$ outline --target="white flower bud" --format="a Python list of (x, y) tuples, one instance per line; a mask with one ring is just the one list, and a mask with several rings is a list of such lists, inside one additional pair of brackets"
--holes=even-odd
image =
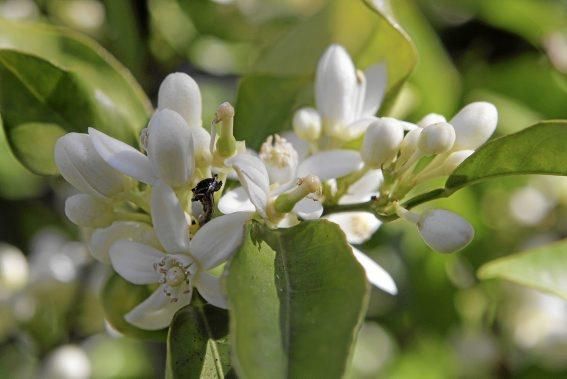
[(296, 178), (295, 176), (298, 163), (298, 155), (293, 146), (284, 138), (277, 135), (267, 137), (269, 138), (262, 144), (259, 154), (260, 159), (264, 162), (270, 179), (270, 183), (274, 184), (275, 183), (284, 184)]
[(97, 229), (93, 232), (88, 242), (89, 249), (94, 258), (105, 264), (110, 264), (109, 251), (112, 245), (119, 240), (130, 240), (154, 247), (157, 249), (162, 249), (155, 235), (152, 227), (145, 223), (129, 221), (118, 221), (105, 228)]
[(111, 205), (92, 196), (87, 194), (77, 194), (66, 199), (65, 206), (65, 213), (69, 220), (78, 226), (87, 227), (103, 227), (109, 225), (113, 219), (113, 209)]
[(455, 141), (455, 132), (453, 127), (449, 124), (445, 122), (438, 123), (429, 125), (423, 128), (419, 138), (418, 145), (421, 152), (425, 155), (434, 155), (443, 153), (451, 149)]
[(15, 247), (7, 244), (2, 243), (0, 246), (0, 300), (4, 299), (12, 293), (24, 287), (28, 281), (29, 275), (29, 269), (27, 260), (23, 253)]
[(420, 216), (417, 225), (419, 231), (426, 244), (436, 251), (443, 253), (450, 253), (455, 252), (463, 248), (470, 243), (474, 236), (474, 231), (470, 223), (460, 216), (455, 213), (446, 210), (438, 209), (433, 209), (425, 212)]
[(397, 154), (404, 137), (403, 128), (394, 120), (388, 120), (378, 119), (371, 124), (368, 128), (365, 135), (361, 152), (362, 160), (369, 166), (375, 168), (381, 167), (385, 163), (393, 159)]
[(400, 155), (398, 159), (399, 161), (404, 162), (411, 157), (416, 150), (421, 132), (422, 132), (422, 128), (418, 128), (410, 131), (406, 134), (400, 146)]
[(194, 146), (191, 132), (183, 118), (177, 113), (168, 109), (155, 112), (149, 123), (147, 143), (147, 153), (154, 171), (158, 177), (170, 186), (175, 188), (187, 184), (191, 178), (194, 168), (194, 160), (193, 156)]
[(462, 150), (456, 151), (451, 153), (447, 158), (443, 164), (443, 175), (448, 175), (452, 174), (455, 169), (467, 158), (474, 153), (474, 150)]
[(293, 128), (298, 137), (304, 140), (311, 141), (315, 141), (320, 137), (321, 133), (321, 118), (319, 114), (316, 110), (312, 108), (307, 107), (297, 110), (293, 118)]
[(417, 124), (418, 126), (423, 128), (430, 125), (443, 122), (446, 122), (446, 118), (444, 116), (434, 113), (430, 113), (423, 117)]
[(455, 143), (452, 149), (457, 150), (476, 149), (487, 141), (493, 133), (497, 125), (498, 119), (498, 113), (495, 106), (486, 102), (476, 102), (468, 105), (461, 109), (453, 118), (449, 123), (454, 127), (456, 135)]
[(174, 111), (181, 115), (189, 127), (201, 127), (202, 102), (199, 88), (196, 82), (187, 74), (178, 72), (170, 74), (162, 81), (158, 93), (158, 110), (169, 109)]
[(103, 160), (97, 152), (93, 144), (89, 135), (77, 133), (69, 133), (58, 139), (55, 148), (55, 161), (62, 176), (79, 191), (99, 197), (111, 197), (131, 188), (134, 183), (131, 179), (112, 168)]

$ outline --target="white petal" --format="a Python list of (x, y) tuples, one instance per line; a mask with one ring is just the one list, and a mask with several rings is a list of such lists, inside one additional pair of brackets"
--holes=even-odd
[(221, 216), (213, 219), (200, 228), (191, 242), (190, 253), (196, 260), (200, 262), (202, 268), (206, 270), (215, 267), (226, 260), (239, 248), (243, 238), (244, 230), (244, 224), (252, 217), (253, 213), (247, 212), (239, 212)]
[(387, 69), (385, 63), (380, 63), (370, 67), (364, 72), (366, 79), (366, 94), (364, 99), (364, 103), (361, 116), (365, 117), (370, 116), (374, 116), (378, 110), (382, 102), (386, 90), (387, 82)]
[(493, 104), (485, 102), (474, 102), (464, 107), (453, 117), (449, 123), (453, 126), (456, 134), (456, 140), (453, 149), (458, 150), (476, 149), (487, 141), (493, 133), (498, 123), (498, 112), (496, 108)]
[(303, 219), (307, 220), (311, 220), (320, 218), (323, 212), (323, 208), (322, 204), (318, 201), (309, 198), (305, 198), (301, 200), (294, 206), (293, 211), (295, 213)]
[(151, 330), (158, 330), (168, 327), (177, 311), (181, 308), (189, 304), (191, 300), (191, 294), (187, 294), (183, 296), (176, 302), (171, 302), (169, 298), (164, 294), (162, 285), (148, 297), (148, 298), (133, 309), (123, 317), (130, 323), (142, 329)]
[(97, 151), (107, 164), (119, 171), (138, 180), (147, 184), (152, 184), (156, 178), (154, 174), (148, 158), (143, 154), (131, 146), (123, 142), (109, 136), (93, 128), (89, 128), (88, 132)]
[(130, 282), (136, 284), (144, 284), (157, 283), (161, 277), (152, 266), (165, 256), (165, 254), (149, 246), (132, 241), (120, 240), (113, 244), (109, 252), (110, 260), (115, 271), (125, 279)]
[(395, 283), (391, 276), (380, 266), (373, 260), (360, 251), (353, 247), (352, 246), (353, 253), (355, 257), (365, 270), (368, 281), (375, 286), (380, 289), (390, 294), (395, 295), (397, 294), (397, 288)]
[(190, 180), (194, 167), (193, 149), (194, 149), (191, 132), (182, 117), (177, 113), (168, 109), (164, 109), (155, 113), (150, 122), (148, 127), (147, 150), (149, 159), (154, 172), (159, 178), (171, 186), (176, 187), (184, 185)]
[(201, 272), (196, 282), (195, 281), (195, 286), (202, 297), (209, 303), (215, 306), (220, 308), (227, 309), (228, 307), (227, 299), (222, 286), (221, 278), (212, 275), (206, 272)]
[(241, 153), (225, 161), (227, 166), (232, 166), (235, 170), (243, 187), (247, 192), (252, 203), (263, 217), (267, 217), (265, 211), (268, 202), (269, 186), (269, 178), (268, 173), (264, 164), (260, 158), (245, 153)]
[(95, 228), (108, 226), (113, 221), (114, 217), (112, 204), (97, 197), (87, 194), (79, 193), (67, 198), (65, 202), (65, 213), (69, 220), (78, 226)]
[(298, 155), (298, 158), (300, 162), (304, 160), (309, 154), (309, 143), (304, 140), (299, 138), (294, 132), (289, 131), (281, 134), (282, 137), (286, 139), (290, 143), (291, 143)]
[(227, 214), (242, 211), (250, 212), (254, 212), (255, 208), (250, 199), (246, 191), (242, 186), (237, 188), (229, 191), (223, 195), (218, 203), (218, 208), (222, 213)]
[(314, 154), (301, 163), (298, 168), (298, 177), (303, 177), (310, 174), (318, 176), (322, 182), (331, 179), (341, 177), (358, 170), (362, 167), (362, 161), (358, 152), (351, 150), (331, 150)]
[(349, 122), (354, 114), (355, 109), (355, 96), (357, 84), (356, 73), (355, 67), (348, 53), (342, 46), (336, 45), (331, 45), (320, 59), (317, 69), (315, 87), (315, 97), (318, 111), (320, 112), (324, 120)]
[(366, 173), (356, 182), (350, 186), (346, 194), (341, 197), (338, 204), (354, 204), (369, 201), (371, 197), (377, 195), (377, 191), (383, 181), (383, 175), (380, 169), (371, 170)]
[(175, 111), (183, 117), (189, 127), (201, 127), (202, 102), (199, 88), (197, 83), (188, 74), (177, 72), (168, 75), (161, 83), (158, 93), (158, 110), (167, 109)]
[(95, 230), (88, 242), (88, 246), (91, 253), (96, 259), (106, 264), (110, 264), (109, 249), (117, 240), (130, 240), (148, 245), (157, 249), (161, 249), (161, 246), (155, 235), (153, 228), (149, 225), (144, 223), (128, 221), (118, 221), (113, 223), (109, 227)]
[(163, 182), (158, 181), (152, 189), (151, 206), (151, 212), (154, 229), (157, 237), (167, 252), (173, 254), (186, 252), (189, 247), (189, 243), (188, 226), (185, 214), (174, 191)]
[(339, 225), (345, 234), (349, 243), (354, 244), (359, 244), (363, 243), (372, 237), (372, 236), (380, 226), (381, 222), (371, 213), (367, 212), (342, 212), (340, 213), (336, 213), (326, 216), (327, 219)]

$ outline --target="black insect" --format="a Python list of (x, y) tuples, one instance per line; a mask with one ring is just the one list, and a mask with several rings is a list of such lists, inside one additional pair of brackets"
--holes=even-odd
[(199, 225), (204, 225), (211, 219), (214, 207), (214, 193), (220, 190), (222, 186), (222, 181), (218, 180), (218, 175), (214, 174), (212, 178), (207, 178), (200, 181), (192, 190), (193, 194), (192, 201), (199, 201), (202, 205), (203, 209), (203, 213), (198, 217)]

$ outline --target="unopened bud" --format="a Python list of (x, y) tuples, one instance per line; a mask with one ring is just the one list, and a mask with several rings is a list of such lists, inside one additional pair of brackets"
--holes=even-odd
[(131, 179), (120, 173), (108, 165), (97, 152), (89, 135), (78, 133), (69, 133), (58, 139), (55, 148), (55, 161), (62, 176), (79, 191), (99, 197), (111, 197), (130, 189), (134, 183)]
[(452, 174), (455, 169), (467, 158), (474, 153), (474, 150), (462, 150), (456, 151), (451, 153), (444, 162), (442, 167), (443, 171), (443, 175), (448, 175)]
[(423, 128), (430, 125), (443, 122), (447, 122), (446, 121), (445, 117), (439, 114), (434, 113), (430, 113), (425, 116), (418, 122), (418, 126), (422, 127)]
[(295, 114), (293, 118), (293, 128), (298, 137), (304, 140), (309, 141), (314, 141), (318, 139), (321, 135), (322, 123), (321, 118), (319, 114), (315, 109), (311, 108), (303, 108), (298, 110)]
[(24, 254), (17, 248), (8, 244), (0, 243), (0, 300), (4, 299), (12, 293), (24, 287), (28, 281), (29, 273), (28, 263)]
[(181, 115), (189, 127), (201, 127), (202, 100), (199, 88), (196, 82), (187, 74), (178, 72), (170, 74), (162, 81), (158, 93), (158, 110), (169, 109), (176, 112)]
[(385, 163), (393, 159), (397, 154), (404, 137), (403, 128), (394, 120), (386, 120), (378, 119), (371, 124), (368, 128), (365, 135), (361, 152), (362, 160), (370, 167), (375, 168), (379, 168)]
[(113, 219), (113, 209), (111, 205), (92, 196), (87, 194), (77, 194), (66, 199), (65, 206), (65, 213), (69, 220), (78, 226), (87, 227), (104, 227), (110, 224)]
[(455, 132), (453, 127), (449, 124), (445, 122), (438, 123), (429, 125), (423, 128), (419, 138), (418, 145), (421, 152), (425, 155), (434, 155), (443, 153), (451, 149), (455, 141)]
[(416, 150), (422, 129), (418, 128), (410, 131), (406, 134), (400, 146), (400, 155), (398, 159), (399, 161), (404, 162), (411, 157)]
[(299, 179), (297, 187), (278, 196), (274, 204), (276, 212), (283, 213), (287, 213), (291, 212), (295, 205), (301, 200), (307, 196), (314, 193), (319, 195), (322, 191), (322, 187), (320, 179), (316, 176), (312, 175), (307, 176)]
[(420, 217), (417, 226), (420, 233), (426, 244), (436, 251), (443, 253), (451, 253), (462, 249), (470, 243), (474, 236), (474, 230), (468, 221), (455, 213), (446, 210), (438, 209), (425, 211)]
[(236, 140), (234, 136), (233, 126), (234, 122), (234, 116), (235, 112), (233, 106), (227, 102), (223, 102), (218, 108), (215, 117), (215, 122), (220, 122), (222, 123), (219, 140), (217, 140), (216, 147), (219, 154), (223, 157), (231, 157), (236, 151)]
[(454, 116), (450, 123), (455, 128), (456, 138), (453, 149), (458, 150), (476, 149), (487, 141), (493, 133), (497, 125), (498, 119), (498, 113), (495, 106), (486, 102), (475, 102), (466, 106)]

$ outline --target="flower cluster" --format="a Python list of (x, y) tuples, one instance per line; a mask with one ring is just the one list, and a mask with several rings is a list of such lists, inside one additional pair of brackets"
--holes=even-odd
[[(69, 133), (56, 142), (56, 162), (63, 177), (80, 192), (66, 200), (66, 214), (71, 221), (85, 229), (89, 248), (96, 259), (112, 266), (117, 273), (134, 284), (156, 284), (156, 291), (125, 316), (129, 322), (144, 329), (158, 329), (167, 326), (178, 309), (191, 301), (194, 287), (207, 302), (220, 307), (227, 306), (220, 278), (209, 271), (228, 260), (242, 242), (244, 223), (254, 218), (275, 228), (289, 227), (306, 220), (324, 217), (340, 226), (352, 245), (364, 243), (379, 227), (382, 219), (398, 217), (416, 224), (426, 243), (439, 252), (452, 252), (464, 247), (473, 237), (472, 227), (458, 215), (444, 210), (431, 210), (419, 215), (402, 207), (399, 202), (420, 183), (450, 173), (493, 133), (497, 120), (496, 109), (488, 103), (473, 103), (464, 108), (448, 122), (441, 115), (431, 114), (416, 124), (376, 115), (386, 89), (387, 75), (385, 65), (374, 65), (364, 72), (357, 70), (345, 49), (335, 44), (325, 52), (318, 65), (315, 85), (316, 107), (298, 109), (293, 118), (293, 132), (269, 136), (257, 153), (246, 149), (244, 141), (237, 141), (233, 134), (234, 109), (227, 103), (219, 105), (210, 133), (202, 125), (200, 91), (195, 81), (184, 73), (170, 74), (159, 87), (157, 110), (140, 136), (139, 150), (90, 127), (88, 134)], [(394, 281), (378, 264), (353, 247), (353, 253), (364, 268), (371, 283), (393, 295), (397, 290)], [(242, 186), (224, 192), (227, 179), (238, 179)]]

